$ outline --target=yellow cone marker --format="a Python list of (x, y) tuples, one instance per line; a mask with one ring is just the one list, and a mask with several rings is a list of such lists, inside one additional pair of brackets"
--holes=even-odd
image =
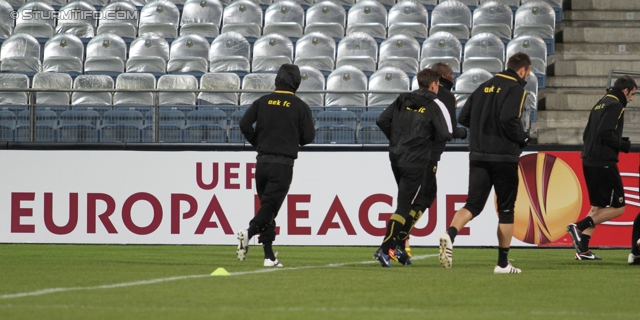
[(230, 273), (223, 268), (219, 267), (221, 268), (218, 268), (210, 274), (212, 275), (210, 276), (230, 276)]

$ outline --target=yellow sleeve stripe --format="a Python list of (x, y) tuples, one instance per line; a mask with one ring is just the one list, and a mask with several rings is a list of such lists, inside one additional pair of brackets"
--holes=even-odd
[[(621, 112), (618, 117), (618, 120), (621, 118), (624, 112), (625, 108), (622, 108)], [(615, 128), (616, 130), (618, 126), (617, 123)]]
[(518, 82), (516, 78), (502, 74), (495, 74), (498, 76), (514, 81)]
[(519, 114), (518, 118), (521, 118), (522, 114), (523, 106), (526, 99), (527, 93), (526, 89), (523, 94), (523, 95), (520, 106)]

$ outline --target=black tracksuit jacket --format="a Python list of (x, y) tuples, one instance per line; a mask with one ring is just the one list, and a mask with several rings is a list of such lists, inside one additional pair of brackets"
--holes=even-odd
[[(301, 76), (297, 69), (283, 67), (279, 71), (276, 80), (276, 90), (272, 93), (261, 97), (253, 102), (242, 118), (239, 123), (241, 131), (245, 137), (256, 149), (258, 153), (258, 161), (273, 162), (283, 162), (278, 159), (282, 156), (291, 159), (285, 163), (293, 165), (293, 159), (297, 159), (299, 147), (312, 142), (315, 137), (315, 129), (311, 110), (308, 105), (294, 94), (301, 82)], [(257, 123), (254, 130), (253, 123)]]
[(624, 124), (624, 111), (627, 103), (627, 99), (621, 90), (616, 88), (609, 88), (607, 93), (591, 110), (588, 122), (583, 135), (583, 139), (584, 145), (582, 153), (583, 164), (589, 166), (600, 166), (615, 165), (618, 161), (618, 151), (629, 152), (632, 143), (627, 139), (622, 139), (622, 135)]
[[(467, 135), (466, 129), (457, 126), (456, 114), (457, 100), (451, 92), (453, 85), (453, 83), (444, 78), (440, 78), (440, 85), (437, 97), (447, 108), (451, 120), (452, 128), (452, 138), (459, 138), (464, 139)], [(446, 145), (446, 141), (442, 141), (433, 144), (430, 159), (431, 160), (439, 161)]]
[(518, 162), (522, 151), (521, 146), (525, 146), (528, 137), (520, 120), (526, 95), (524, 88), (525, 82), (513, 70), (507, 70), (498, 74), (479, 86), (467, 100), (458, 118), (459, 123), (470, 129), (469, 138), (470, 160), (481, 161)]
[(451, 139), (451, 123), (449, 115), (443, 103), (438, 100), (436, 94), (427, 90), (420, 89), (410, 93), (403, 93), (390, 105), (383, 111), (377, 120), (377, 124), (389, 140), (389, 156), (393, 166), (406, 167), (425, 168), (430, 157), (433, 143), (445, 142)]

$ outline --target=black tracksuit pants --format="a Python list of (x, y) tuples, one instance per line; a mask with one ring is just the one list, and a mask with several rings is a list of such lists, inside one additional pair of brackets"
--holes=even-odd
[(275, 229), (275, 219), (281, 206), (285, 199), (289, 189), (292, 180), (293, 168), (291, 165), (280, 163), (263, 162), (257, 161), (255, 176), (257, 192), (259, 197), (261, 206), (257, 214), (250, 222), (250, 227), (257, 228), (260, 234), (259, 239), (259, 243), (269, 243), (274, 241), (276, 236)]

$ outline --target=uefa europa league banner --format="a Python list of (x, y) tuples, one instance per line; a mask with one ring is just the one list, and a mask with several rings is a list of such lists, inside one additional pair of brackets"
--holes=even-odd
[[(259, 207), (255, 186), (255, 152), (158, 152), (126, 151), (35, 151), (7, 150), (1, 152), (3, 182), (0, 186), (0, 243), (101, 243), (126, 244), (236, 244), (236, 231), (244, 229)], [(294, 168), (293, 182), (276, 220), (278, 227), (277, 245), (379, 245), (385, 232), (386, 221), (394, 210), (397, 190), (386, 152), (301, 152)], [(571, 246), (571, 239), (565, 232), (566, 225), (585, 216), (590, 209), (579, 152), (540, 152), (523, 153), (521, 160), (513, 246)], [(437, 246), (439, 237), (446, 229), (456, 211), (466, 202), (468, 183), (468, 152), (445, 152), (438, 166), (438, 198), (418, 223), (412, 234), (412, 245)], [(639, 153), (622, 154), (619, 167), (623, 177), (627, 204), (624, 215), (597, 228), (591, 243), (596, 246), (628, 247), (632, 223), (640, 208), (638, 189)], [(466, 246), (496, 246), (497, 219), (492, 194), (483, 212), (458, 233), (455, 244)]]

